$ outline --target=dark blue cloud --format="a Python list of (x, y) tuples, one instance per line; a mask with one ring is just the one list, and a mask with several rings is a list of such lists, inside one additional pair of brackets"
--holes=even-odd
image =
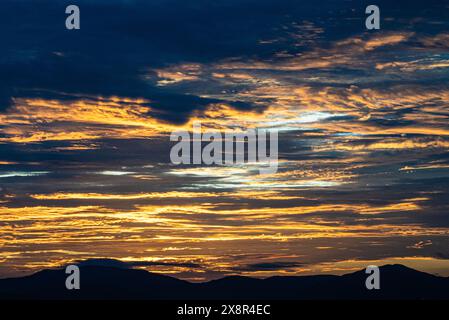
[(82, 266), (96, 266), (109, 267), (122, 268), (126, 269), (127, 268), (140, 267), (163, 266), (170, 266), (192, 268), (199, 268), (200, 265), (193, 263), (184, 263), (156, 261), (122, 261), (114, 259), (98, 258), (94, 258), (78, 262), (77, 265)]
[(283, 262), (266, 262), (250, 264), (236, 268), (234, 269), (237, 271), (277, 271), (296, 268), (304, 265), (303, 263), (295, 262), (287, 262), (281, 261)]
[[(286, 34), (283, 28), (294, 22), (312, 21), (317, 27), (323, 28), (326, 43), (361, 32), (365, 15), (364, 10), (366, 5), (357, 1), (348, 1), (344, 6), (334, 1), (322, 1), (318, 7), (314, 1), (291, 2), (286, 0), (276, 1), (265, 0), (199, 1), (189, 2), (176, 0), (156, 1), (76, 1), (81, 10), (81, 30), (65, 30), (65, 7), (74, 1), (16, 1), (9, 0), (2, 3), (0, 37), (2, 41), (2, 56), (0, 60), (0, 110), (4, 110), (11, 105), (13, 98), (34, 97), (65, 99), (74, 99), (80, 96), (119, 96), (148, 99), (152, 108), (161, 111), (155, 113), (155, 117), (174, 122), (184, 122), (193, 110), (202, 108), (217, 101), (157, 87), (151, 77), (152, 69), (177, 63), (190, 62), (208, 63), (231, 57), (257, 57), (261, 59), (272, 59), (273, 53), (285, 50), (295, 53), (310, 50), (313, 43), (308, 42), (302, 46), (292, 46), (288, 40), (274, 42), (270, 44), (261, 44), (259, 40), (280, 39)], [(393, 5), (387, 1), (379, 1), (385, 15), (396, 15), (396, 20), (386, 23), (385, 28), (405, 27), (400, 17), (410, 17), (421, 11), (438, 20), (441, 16), (437, 1), (428, 1), (424, 10), (416, 11), (423, 6), (419, 1), (396, 1)], [(435, 33), (441, 30), (442, 25), (426, 25), (427, 31)], [(228, 101), (239, 108), (253, 108), (250, 104)]]

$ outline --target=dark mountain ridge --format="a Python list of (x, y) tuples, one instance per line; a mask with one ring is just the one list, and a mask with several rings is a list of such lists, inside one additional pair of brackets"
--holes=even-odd
[(368, 290), (365, 286), (365, 281), (368, 276), (363, 270), (341, 276), (327, 275), (303, 276), (278, 276), (262, 279), (239, 276), (231, 276), (220, 279), (202, 283), (192, 283), (167, 276), (148, 272), (144, 270), (97, 266), (80, 266), (81, 274), (81, 290), (66, 290), (65, 281), (68, 275), (62, 269), (44, 270), (25, 277), (0, 280), (0, 299), (63, 299), (145, 299), (158, 300), (229, 299), (285, 299), (290, 300), (303, 299), (307, 300), (318, 299), (449, 299), (449, 278), (441, 277), (414, 270), (401, 265), (385, 265), (380, 268), (380, 290)]

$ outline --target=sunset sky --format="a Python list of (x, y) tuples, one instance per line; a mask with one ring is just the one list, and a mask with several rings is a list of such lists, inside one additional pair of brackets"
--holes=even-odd
[[(374, 264), (398, 263), (449, 277), (449, 1), (390, 1), (194, 0), (84, 0), (70, 1), (2, 0), (0, 20), (0, 279), (90, 259), (115, 259), (130, 267), (142, 268), (197, 282), (235, 273), (254, 276), (344, 273)], [(194, 121), (201, 121), (202, 127), (222, 131), (253, 128), (275, 128), (279, 130), (279, 172), (261, 175), (257, 164), (227, 166), (173, 165), (170, 161), (170, 132), (181, 129), (190, 130)], [(81, 30), (65, 29), (65, 6), (76, 3), (81, 9)], [(377, 3), (381, 12), (381, 30), (365, 30), (365, 7)]]

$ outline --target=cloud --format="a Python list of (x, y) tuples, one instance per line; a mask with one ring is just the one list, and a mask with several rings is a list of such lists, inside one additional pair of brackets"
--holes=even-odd
[(102, 258), (94, 259), (95, 258), (77, 262), (76, 263), (77, 265), (82, 267), (85, 266), (99, 266), (104, 267), (127, 268), (141, 267), (164, 266), (175, 267), (194, 268), (200, 268), (201, 266), (195, 263), (179, 263), (175, 262), (153, 261), (124, 261), (112, 259), (106, 259)]
[(250, 272), (259, 271), (277, 271), (293, 269), (300, 267), (305, 265), (303, 263), (295, 262), (287, 262), (281, 261), (279, 262), (267, 262), (255, 263), (235, 268), (236, 271), (252, 271)]
[[(440, 1), (379, 1), (383, 18), (381, 33), (364, 30), (364, 4), (359, 1), (324, 1), (318, 6), (312, 1), (269, 0), (189, 1), (171, 0), (143, 1), (78, 1), (82, 16), (81, 31), (64, 30), (65, 1), (4, 0), (0, 34), (3, 52), (0, 61), (0, 171), (0, 244), (3, 253), (2, 268), (14, 272), (34, 270), (97, 257), (112, 257), (118, 260), (87, 262), (126, 267), (147, 267), (165, 272), (205, 278), (212, 274), (301, 272), (315, 265), (330, 263), (347, 269), (349, 264), (413, 253), (424, 259), (444, 250), (448, 243), (448, 115), (447, 20)], [(178, 129), (191, 129), (192, 121), (201, 121), (204, 128), (223, 131), (245, 128), (279, 128), (279, 172), (260, 175), (254, 163), (235, 167), (209, 166), (173, 166), (169, 160), (170, 141), (167, 134)], [(294, 261), (308, 261), (307, 266)], [(415, 246), (423, 250), (406, 249)]]
[[(347, 55), (354, 54), (360, 40), (361, 47), (370, 50), (400, 44), (409, 38), (411, 33), (397, 33), (398, 25), (391, 25), (391, 34), (374, 37), (365, 41), (356, 36), (361, 17), (358, 2), (348, 3), (346, 10), (335, 10), (339, 7), (331, 1), (322, 3), (320, 11), (309, 1), (294, 5), (289, 1), (252, 0), (194, 4), (176, 0), (172, 6), (163, 1), (150, 2), (142, 1), (78, 1), (82, 14), (83, 27), (75, 32), (64, 29), (64, 10), (69, 1), (55, 3), (45, 0), (34, 6), (32, 1), (16, 1), (8, 0), (3, 3), (5, 12), (11, 12), (1, 23), (5, 26), (0, 33), (3, 40), (4, 53), (0, 65), (0, 85), (0, 108), (4, 110), (13, 104), (15, 99), (26, 98), (56, 99), (62, 102), (87, 97), (91, 98), (116, 96), (124, 98), (149, 100), (146, 106), (152, 109), (151, 115), (158, 119), (175, 123), (184, 123), (195, 110), (202, 110), (212, 103), (237, 104), (237, 108), (255, 108), (251, 105), (237, 100), (219, 100), (192, 93), (190, 89), (174, 90), (161, 88), (160, 84), (178, 84), (184, 80), (202, 82), (201, 66), (214, 64), (233, 65), (221, 61), (238, 57), (241, 65), (250, 68), (268, 67), (278, 70), (304, 70), (310, 68), (326, 68), (341, 64), (351, 66), (362, 63)], [(445, 34), (432, 29), (433, 34), (426, 35), (421, 42), (425, 45), (444, 42)], [(410, 12), (402, 10), (400, 3), (393, 6), (386, 2), (380, 4), (402, 17), (410, 17)], [(336, 47), (329, 50), (319, 49), (324, 39), (337, 43)], [(248, 63), (249, 57), (263, 61), (272, 60), (273, 54), (277, 57), (273, 62)], [(174, 65), (184, 65), (183, 72), (169, 70)], [(304, 58), (283, 60), (282, 56), (293, 57), (301, 53)], [(440, 12), (437, 6), (429, 9), (438, 17)], [(352, 41), (342, 41), (350, 38), (360, 39)], [(28, 9), (33, 6), (33, 15)], [(321, 20), (312, 19), (319, 15)], [(115, 19), (118, 13), (122, 19)]]
[(442, 259), (449, 260), (449, 253), (437, 252), (436, 255), (437, 258)]
[(433, 244), (431, 240), (428, 240), (424, 241), (420, 241), (416, 243), (411, 246), (406, 247), (408, 248), (417, 249), (422, 249), (427, 246), (431, 246)]

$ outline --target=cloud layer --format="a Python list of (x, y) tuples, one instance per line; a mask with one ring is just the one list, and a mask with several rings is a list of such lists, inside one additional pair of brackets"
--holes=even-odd
[[(235, 273), (262, 276), (287, 273), (343, 272), (377, 261), (402, 261), (414, 267), (447, 274), (449, 158), (449, 81), (449, 30), (446, 6), (440, 1), (378, 1), (382, 14), (382, 30), (371, 32), (364, 30), (365, 5), (359, 1), (340, 3), (324, 0), (319, 7), (311, 1), (197, 1), (79, 1), (82, 19), (80, 31), (64, 30), (65, 2), (6, 1), (0, 31), (4, 53), (0, 59), (0, 215), (1, 277), (82, 260), (105, 262), (119, 260), (124, 266), (144, 268), (198, 281)], [(280, 170), (275, 174), (260, 174), (255, 163), (232, 167), (173, 166), (169, 160), (171, 130), (190, 129), (194, 120), (207, 129), (276, 128), (280, 130)]]

